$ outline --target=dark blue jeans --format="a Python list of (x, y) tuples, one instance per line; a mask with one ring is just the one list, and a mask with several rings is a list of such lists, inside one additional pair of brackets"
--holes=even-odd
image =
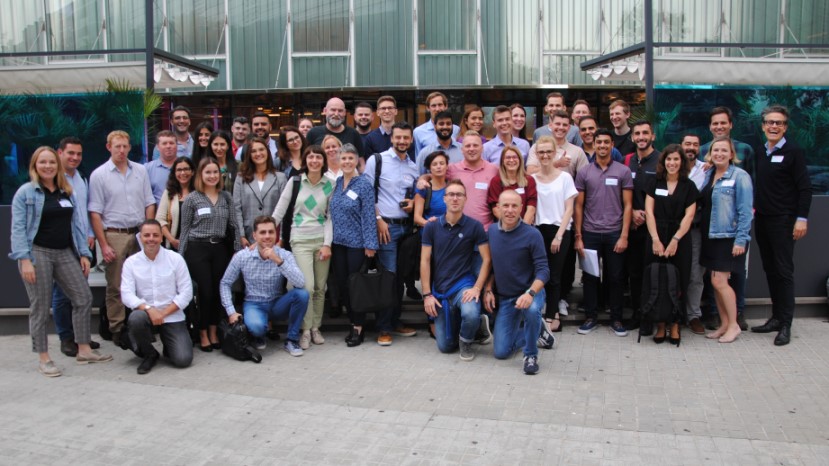
[(437, 307), (438, 315), (435, 319), (435, 337), (439, 351), (443, 353), (448, 353), (457, 349), (460, 341), (470, 343), (474, 341), (476, 333), (481, 323), (481, 316), (480, 302), (473, 300), (466, 303), (462, 302), (463, 293), (470, 288), (463, 288), (453, 296), (448, 297), (449, 309)]
[(74, 340), (74, 335), (72, 321), (72, 307), (70, 299), (66, 295), (56, 282), (53, 286), (53, 293), (52, 304), (53, 318), (55, 325), (56, 331), (61, 341)]
[(377, 315), (377, 326), (379, 331), (390, 331), (399, 326), (400, 324), (402, 292), (403, 283), (397, 274), (397, 266), (398, 250), (399, 244), (407, 232), (411, 229), (411, 225), (388, 224), (391, 239), (389, 243), (381, 244), (380, 248), (377, 252), (378, 257), (383, 267), (395, 273), (397, 277), (395, 283), (396, 302), (392, 308), (382, 313), (384, 315)]
[[(621, 235), (621, 231), (609, 233), (596, 233), (584, 231), (582, 240), (585, 249), (596, 250), (604, 266), (605, 276), (602, 284), (608, 287), (608, 305), (611, 311), (611, 318), (615, 321), (621, 321), (623, 310), (623, 294), (622, 281), (625, 257), (624, 253), (619, 254), (613, 251), (615, 246)], [(586, 318), (598, 319), (598, 309), (597, 302), (600, 278), (586, 273), (583, 275)]]

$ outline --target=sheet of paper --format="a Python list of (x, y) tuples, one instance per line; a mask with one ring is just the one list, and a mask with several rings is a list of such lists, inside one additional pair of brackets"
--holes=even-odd
[(585, 248), (583, 257), (579, 255), (579, 260), (581, 268), (584, 272), (596, 277), (600, 277), (600, 269), (599, 265), (598, 254), (596, 250), (586, 249)]

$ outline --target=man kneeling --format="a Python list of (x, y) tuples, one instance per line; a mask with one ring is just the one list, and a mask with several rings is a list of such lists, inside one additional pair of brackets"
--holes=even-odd
[[(245, 286), (245, 296), (243, 305), (244, 321), (254, 340), (254, 345), (258, 350), (266, 347), (265, 336), (269, 320), (287, 320), (288, 331), (284, 349), (293, 356), (301, 356), (303, 352), (299, 345), (300, 329), (307, 307), (309, 295), (304, 289), (305, 279), (294, 258), (291, 253), (275, 245), (276, 241), (276, 224), (274, 218), (269, 216), (259, 216), (254, 221), (253, 237), (256, 243), (253, 248), (245, 248), (237, 252), (231, 260), (220, 283), (220, 295), (231, 324), (235, 323), (240, 316), (233, 305), (231, 287), (241, 273)], [(286, 293), (282, 278), (284, 276), (294, 288)]]
[(137, 370), (138, 374), (147, 374), (159, 360), (159, 354), (152, 344), (152, 327), (158, 327), (164, 354), (174, 366), (182, 368), (190, 365), (193, 357), (192, 346), (183, 310), (192, 300), (193, 293), (190, 274), (184, 260), (180, 255), (160, 246), (163, 239), (161, 225), (155, 219), (147, 219), (140, 226), (138, 235), (143, 250), (127, 258), (123, 265), (120, 290), (123, 303), (127, 307), (133, 309), (128, 320), (129, 345), (135, 354), (143, 359)]
[[(485, 289), (484, 301), (487, 309), (492, 310), (496, 306), (495, 293), (499, 297), (494, 336), (494, 354), (497, 359), (510, 358), (516, 350), (523, 349), (525, 374), (534, 374), (538, 372), (538, 345), (542, 344), (547, 348), (552, 348), (554, 339), (543, 324), (541, 312), (545, 304), (544, 285), (549, 278), (549, 270), (542, 236), (537, 229), (524, 223), (521, 218), (522, 202), (520, 195), (513, 190), (507, 190), (501, 193), (498, 202), (502, 215), (498, 224), (490, 226), (488, 233), (492, 257), (493, 273)], [(523, 329), (520, 325), (523, 319)]]
[[(453, 351), (460, 346), (460, 359), (467, 361), (474, 359), (472, 344), (481, 321), (479, 297), (490, 267), (490, 253), (487, 236), (481, 223), (463, 214), (466, 194), (465, 186), (458, 180), (453, 180), (445, 187), (444, 196), (446, 214), (428, 223), (423, 231), (420, 269), (425, 312), (435, 318), (435, 337), (439, 351), (445, 353)], [(482, 259), (480, 274), (475, 278), (474, 262), (476, 245)]]

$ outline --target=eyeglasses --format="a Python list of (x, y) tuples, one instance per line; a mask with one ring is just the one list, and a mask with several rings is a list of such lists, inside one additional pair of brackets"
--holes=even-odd
[(453, 198), (462, 198), (466, 196), (465, 193), (455, 192), (446, 192), (444, 195), (444, 197)]
[(782, 127), (787, 125), (787, 121), (777, 120), (764, 120), (763, 122), (766, 126), (770, 126), (774, 127), (774, 126), (778, 127)]
[(298, 142), (296, 141), (301, 141), (301, 138), (297, 136), (296, 137), (288, 138), (286, 140), (287, 143)]
[(391, 106), (389, 107), (380, 107), (376, 110), (379, 112), (391, 111), (396, 109), (396, 107)]
[(551, 150), (547, 150), (541, 151), (542, 150), (537, 150), (536, 153), (538, 155), (551, 155), (555, 153), (556, 152)]
[(187, 173), (192, 172), (192, 169), (188, 168), (179, 168), (175, 170), (175, 173)]

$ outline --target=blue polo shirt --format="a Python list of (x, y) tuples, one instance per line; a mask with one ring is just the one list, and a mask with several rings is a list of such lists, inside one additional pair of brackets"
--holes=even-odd
[(422, 233), (422, 244), (432, 247), (432, 259), (434, 265), (432, 269), (432, 290), (442, 294), (450, 290), (455, 283), (463, 277), (470, 274), (475, 275), (473, 267), (475, 247), (489, 242), (481, 223), (463, 214), (456, 225), (452, 225), (447, 222), (445, 216), (441, 216), (437, 221), (428, 223)]

